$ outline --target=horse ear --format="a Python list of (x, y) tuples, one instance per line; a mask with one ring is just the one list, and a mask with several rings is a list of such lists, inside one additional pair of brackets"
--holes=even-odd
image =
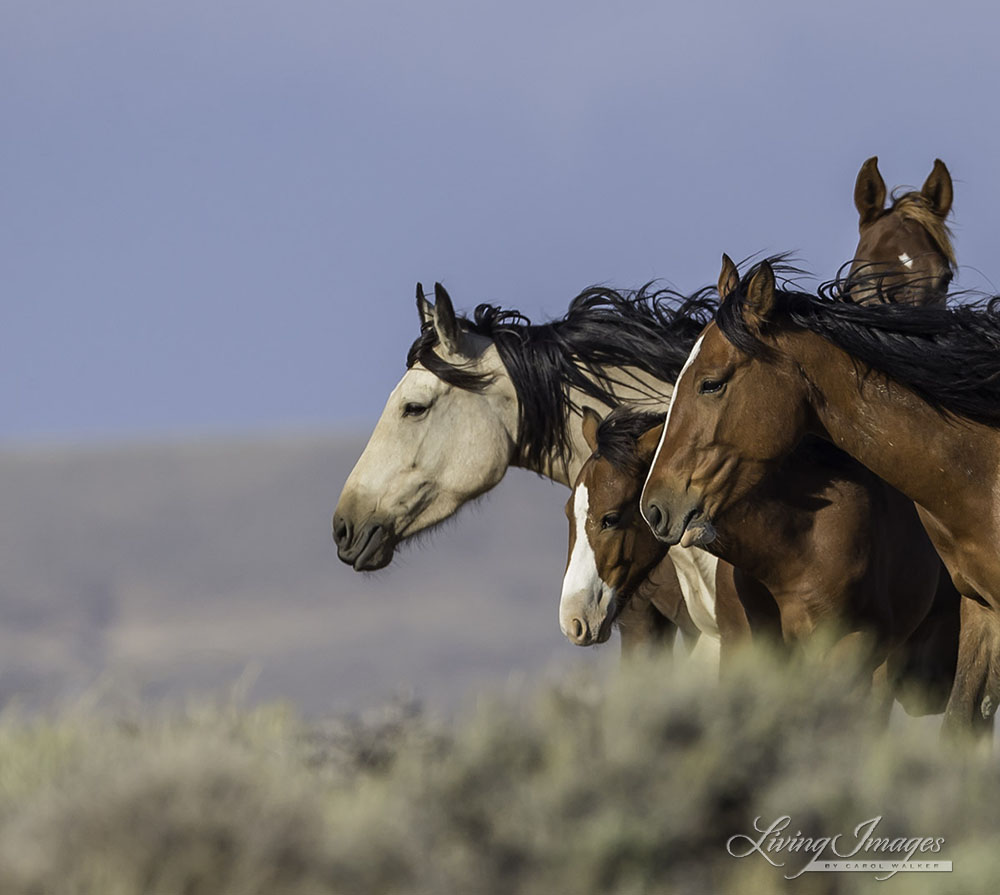
[(724, 300), (739, 287), (739, 273), (736, 265), (728, 255), (724, 253), (722, 257), (722, 266), (718, 282), (718, 292), (720, 300)]
[(863, 226), (872, 221), (883, 211), (886, 199), (887, 192), (885, 183), (878, 169), (878, 156), (873, 156), (863, 163), (856, 180), (854, 195), (854, 202), (859, 215), (859, 226)]
[(423, 290), (422, 283), (418, 282), (416, 285), (416, 302), (421, 325), (433, 319), (433, 307), (426, 298)]
[(435, 303), (432, 310), (434, 325), (440, 342), (449, 353), (459, 353), (461, 337), (461, 330), (450, 297), (441, 283), (435, 283)]
[(598, 430), (603, 420), (600, 414), (593, 408), (589, 406), (583, 406), (582, 432), (585, 440), (592, 452), (597, 450), (597, 436)]
[(953, 199), (953, 188), (951, 176), (945, 164), (939, 159), (935, 159), (933, 169), (923, 185), (921, 192), (925, 199), (927, 199), (936, 215), (943, 218), (947, 216), (951, 208)]
[(747, 294), (744, 306), (744, 319), (751, 328), (759, 331), (767, 322), (774, 310), (776, 302), (776, 288), (774, 272), (769, 262), (765, 260), (761, 263), (751, 279), (747, 289)]

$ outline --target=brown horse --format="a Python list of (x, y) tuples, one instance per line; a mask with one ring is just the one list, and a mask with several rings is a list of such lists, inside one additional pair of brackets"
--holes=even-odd
[(950, 233), (945, 222), (952, 206), (953, 190), (951, 177), (944, 163), (938, 158), (921, 189), (897, 195), (889, 209), (884, 208), (887, 195), (886, 186), (878, 169), (877, 157), (871, 157), (862, 165), (856, 181), (854, 199), (859, 215), (860, 238), (845, 288), (855, 301), (866, 301), (879, 296), (915, 304), (944, 304), (956, 264)]
[(977, 719), (992, 719), (1000, 689), (1000, 553), (1000, 487), (1000, 317), (993, 308), (916, 308), (894, 304), (860, 305), (777, 288), (772, 267), (764, 261), (747, 278), (732, 280), (733, 263), (724, 258), (724, 296), (715, 320), (699, 337), (676, 384), (661, 441), (642, 494), (641, 509), (656, 535), (666, 543), (709, 545), (716, 537), (715, 524), (759, 487), (808, 434), (830, 440), (917, 504), (920, 518), (962, 597), (958, 668), (945, 719), (949, 727), (973, 725)]
[[(830, 444), (814, 439), (786, 459), (748, 499), (713, 520), (715, 538), (706, 547), (720, 558), (718, 576), (733, 575), (732, 589), (718, 581), (712, 626), (725, 651), (750, 630), (782, 638), (789, 644), (803, 643), (822, 625), (834, 622), (844, 634), (833, 655), (862, 640), (868, 649), (871, 673), (880, 666), (880, 693), (888, 708), (890, 696), (897, 693), (910, 713), (942, 711), (954, 675), (958, 630), (958, 596), (921, 526), (912, 503)], [(579, 474), (566, 511), (570, 522), (570, 552), (560, 608), (561, 621), (569, 639), (582, 645), (599, 640), (667, 552), (639, 514), (638, 499), (662, 432), (662, 417), (619, 408), (600, 423), (588, 417), (594, 451)], [(929, 666), (908, 640), (920, 626), (950, 625), (950, 655), (938, 651)], [(908, 700), (915, 677), (920, 677), (922, 702)], [(711, 633), (694, 604), (688, 608), (701, 629)]]
[[(593, 452), (582, 467), (565, 508), (569, 524), (569, 552), (559, 610), (560, 626), (567, 638), (581, 647), (601, 643), (609, 638), (613, 624), (619, 626), (623, 652), (630, 652), (643, 643), (643, 626), (636, 621), (655, 613), (674, 622), (692, 650), (702, 634), (718, 642), (714, 589), (692, 586), (683, 564), (676, 568), (666, 549), (654, 538), (638, 513), (638, 495), (656, 442), (651, 444), (644, 468), (634, 444), (656, 415), (622, 408), (611, 412), (604, 424), (596, 411), (585, 406), (581, 429), (585, 440)], [(704, 569), (704, 578), (714, 574), (714, 569)]]

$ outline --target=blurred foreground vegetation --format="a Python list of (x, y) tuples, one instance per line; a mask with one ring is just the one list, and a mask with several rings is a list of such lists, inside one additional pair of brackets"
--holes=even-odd
[[(702, 673), (661, 662), (638, 662), (608, 680), (578, 675), (480, 699), (456, 721), (434, 721), (411, 707), (395, 706), (373, 716), (306, 723), (287, 708), (196, 707), (163, 713), (69, 712), (54, 720), (5, 716), (0, 723), (0, 891), (6, 895), (256, 895), (260, 893), (560, 893), (996, 892), (1000, 858), (1000, 775), (994, 757), (940, 742), (936, 722), (900, 718), (882, 733), (849, 694), (847, 671), (832, 673), (802, 661), (789, 669), (759, 655), (744, 657), (729, 681), (720, 687)], [(884, 834), (945, 838), (939, 858), (954, 862), (953, 873), (903, 873), (881, 883), (870, 874), (809, 873), (791, 882), (756, 853), (739, 860), (726, 853), (726, 839), (785, 814), (806, 835), (849, 834), (860, 822), (882, 814)]]

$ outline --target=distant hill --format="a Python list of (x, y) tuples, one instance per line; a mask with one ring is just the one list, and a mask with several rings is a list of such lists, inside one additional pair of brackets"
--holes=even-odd
[(157, 701), (194, 690), (224, 691), (245, 673), (257, 676), (249, 694), (253, 700), (285, 698), (311, 713), (366, 706), (409, 688), (431, 705), (450, 705), (473, 685), (515, 674), (533, 675), (555, 662), (615, 660), (618, 648), (613, 642), (598, 655), (568, 645), (557, 625), (557, 603), (565, 555), (564, 489), (515, 469), (485, 501), (375, 575), (359, 575), (337, 561), (329, 523), (341, 487), (365, 440), (359, 437), (300, 437), (89, 448), (0, 451), (0, 696), (36, 706), (94, 691), (95, 683)]

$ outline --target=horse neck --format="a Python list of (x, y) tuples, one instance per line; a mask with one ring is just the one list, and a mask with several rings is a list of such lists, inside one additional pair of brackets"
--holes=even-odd
[[(583, 465), (593, 452), (583, 437), (581, 425), (582, 417), (580, 413), (570, 409), (563, 423), (569, 436), (570, 453), (567, 461), (552, 454), (547, 455), (541, 464), (523, 463), (516, 461), (512, 464), (543, 476), (571, 488)], [(665, 410), (674, 386), (636, 369), (623, 368), (620, 377), (626, 383), (616, 385), (614, 391), (618, 404), (652, 411)], [(589, 405), (603, 416), (612, 410), (612, 406), (598, 400), (577, 389), (570, 389), (571, 406), (582, 408)]]
[(820, 433), (920, 506), (944, 521), (953, 515), (957, 522), (968, 518), (970, 506), (958, 506), (967, 499), (956, 500), (956, 490), (968, 488), (968, 500), (991, 499), (1000, 463), (997, 432), (978, 423), (949, 421), (905, 386), (871, 371), (828, 341), (810, 331), (784, 334), (781, 349), (795, 359), (811, 387), (813, 411)]

